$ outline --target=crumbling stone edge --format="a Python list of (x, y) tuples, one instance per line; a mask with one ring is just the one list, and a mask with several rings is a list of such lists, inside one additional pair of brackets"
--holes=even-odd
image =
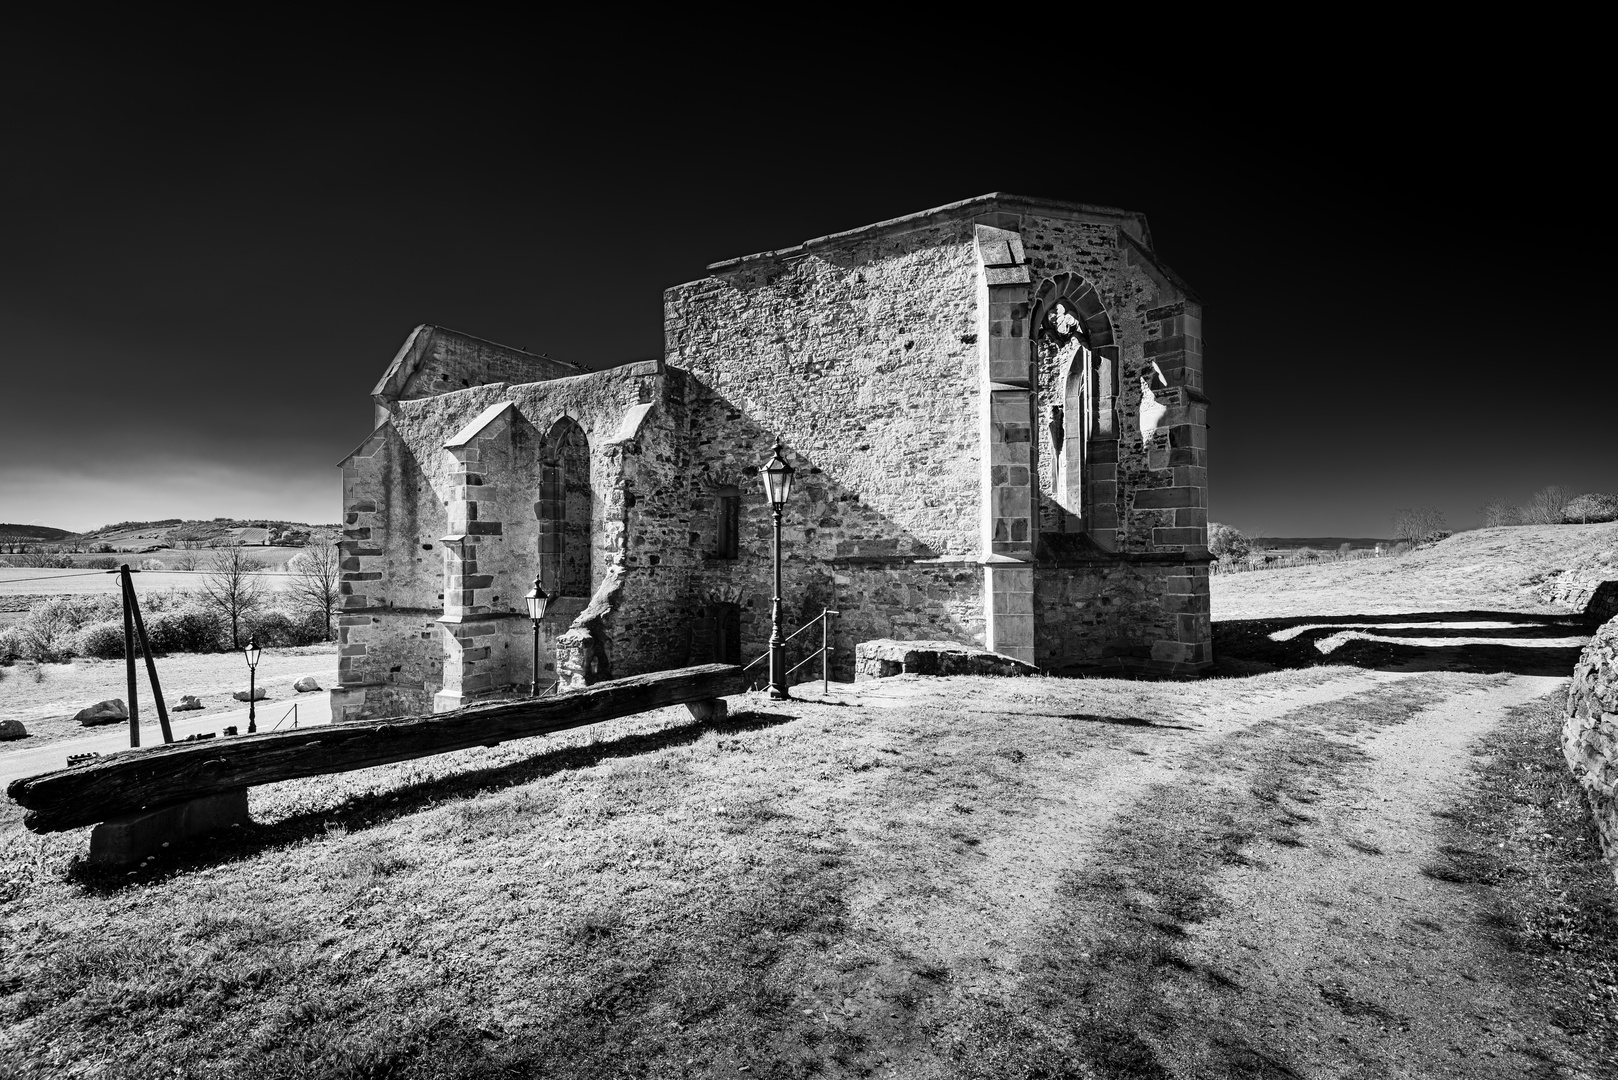
[(1564, 758), (1583, 789), (1597, 827), (1603, 852), (1618, 882), (1618, 617), (1603, 623), (1582, 652), (1572, 676), (1561, 740)]

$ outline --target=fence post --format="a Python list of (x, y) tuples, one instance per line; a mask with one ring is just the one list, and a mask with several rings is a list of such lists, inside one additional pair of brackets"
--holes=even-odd
[(136, 691), (137, 683), (135, 653), (135, 638), (131, 608), (132, 600), (132, 588), (129, 575), (130, 567), (126, 563), (121, 566), (120, 577), (127, 682), (130, 747), (139, 747), (140, 741)]

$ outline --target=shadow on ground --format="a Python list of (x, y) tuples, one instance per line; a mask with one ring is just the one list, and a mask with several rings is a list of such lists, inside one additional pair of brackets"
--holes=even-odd
[(1581, 615), (1536, 615), (1517, 612), (1475, 610), (1395, 614), (1322, 616), (1215, 622), (1212, 629), (1218, 675), (1243, 675), (1328, 664), (1353, 666), (1388, 671), (1452, 671), (1558, 676), (1571, 672), (1592, 627)]
[(589, 768), (609, 760), (632, 757), (692, 743), (709, 733), (728, 734), (761, 730), (785, 723), (795, 718), (781, 713), (742, 712), (720, 721), (693, 721), (654, 731), (544, 752), (500, 766), (476, 769), (350, 798), (336, 807), (294, 815), (270, 824), (254, 823), (220, 836), (201, 838), (173, 849), (164, 870), (133, 874), (103, 869), (84, 862), (74, 863), (69, 877), (91, 891), (111, 893), (130, 885), (142, 884), (248, 858), (268, 849), (287, 847), (318, 837), (337, 827), (352, 833), (378, 826), (438, 804), (514, 787), (562, 772)]

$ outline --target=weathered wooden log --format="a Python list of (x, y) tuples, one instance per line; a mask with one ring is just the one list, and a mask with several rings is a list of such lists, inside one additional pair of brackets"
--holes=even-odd
[(746, 691), (747, 679), (739, 666), (714, 664), (623, 678), (555, 696), (470, 707), (437, 715), (315, 727), (190, 743), (177, 743), (123, 751), (80, 766), (13, 780), (6, 795), (29, 810), (23, 823), (34, 832), (61, 831), (259, 784), (359, 769), (579, 727), (666, 706), (699, 702)]

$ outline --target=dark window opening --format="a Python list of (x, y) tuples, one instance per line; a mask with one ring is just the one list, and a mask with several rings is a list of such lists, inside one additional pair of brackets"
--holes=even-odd
[(740, 499), (739, 495), (723, 495), (718, 497), (718, 520), (716, 557), (727, 559), (735, 559), (739, 557), (739, 547)]

